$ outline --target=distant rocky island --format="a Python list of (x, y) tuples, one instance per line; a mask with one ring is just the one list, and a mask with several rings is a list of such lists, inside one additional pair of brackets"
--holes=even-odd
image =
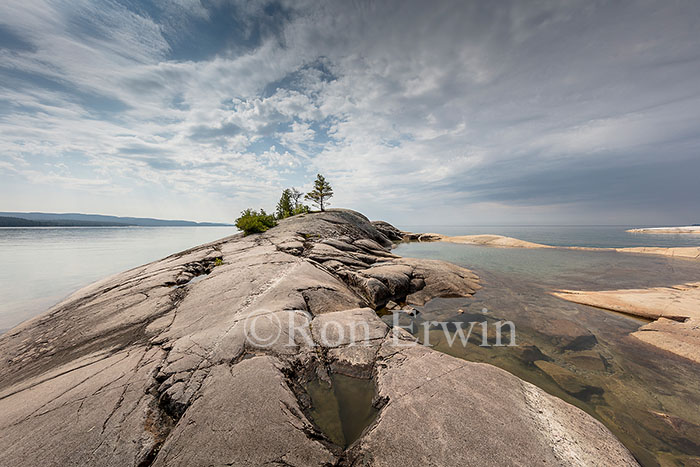
[(206, 222), (197, 222), (181, 220), (166, 220), (150, 218), (124, 217), (105, 215), (71, 213), (12, 212), (0, 212), (0, 227), (120, 227), (131, 226), (154, 227), (174, 227), (213, 226), (229, 226), (233, 224)]
[(627, 230), (627, 232), (634, 233), (666, 234), (681, 234), (683, 233), (700, 234), (700, 224), (693, 224), (688, 226), (666, 227), (640, 228)]

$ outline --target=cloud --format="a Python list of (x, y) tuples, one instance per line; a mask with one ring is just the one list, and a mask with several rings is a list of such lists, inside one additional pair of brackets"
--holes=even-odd
[[(664, 3), (518, 2), (267, 2), (173, 0), (164, 2), (4, 2), (0, 7), (0, 175), (24, 177), (24, 183), (41, 189), (91, 191), (107, 185), (132, 201), (114, 214), (156, 215), (158, 197), (169, 196), (182, 200), (194, 192), (205, 205), (173, 214), (194, 219), (226, 220), (251, 203), (270, 207), (284, 186), (308, 187), (316, 171), (326, 174), (336, 188), (335, 203), (399, 222), (419, 215), (430, 221), (448, 216), (456, 222), (510, 222), (517, 211), (518, 221), (558, 222), (578, 213), (580, 222), (604, 222), (615, 216), (619, 222), (684, 222), (694, 220), (695, 181), (681, 167), (694, 167), (699, 148), (700, 42), (692, 21), (700, 8), (695, 4), (673, 5)], [(106, 198), (86, 198), (63, 210), (101, 211)], [(40, 176), (47, 162), (64, 164), (60, 175)]]

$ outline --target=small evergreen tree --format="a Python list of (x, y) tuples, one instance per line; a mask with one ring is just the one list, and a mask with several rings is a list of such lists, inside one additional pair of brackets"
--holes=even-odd
[(267, 231), (270, 228), (275, 226), (276, 222), (273, 215), (268, 215), (262, 208), (259, 212), (249, 208), (241, 212), (241, 216), (236, 220), (235, 224), (238, 229), (243, 231), (246, 236), (252, 233), (259, 233)]
[(293, 201), (292, 194), (292, 190), (288, 189), (284, 189), (282, 193), (281, 197), (277, 205), (276, 211), (278, 219), (283, 219), (292, 216), (295, 207)]
[(321, 212), (325, 210), (325, 205), (329, 204), (327, 200), (333, 196), (333, 191), (330, 185), (321, 174), (317, 174), (317, 177), (314, 183), (314, 189), (305, 195), (305, 199), (309, 200), (320, 207)]

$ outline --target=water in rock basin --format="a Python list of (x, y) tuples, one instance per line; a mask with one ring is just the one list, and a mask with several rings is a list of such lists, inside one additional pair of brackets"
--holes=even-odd
[[(646, 323), (640, 319), (560, 300), (548, 293), (559, 288), (602, 290), (606, 289), (662, 286), (700, 280), (700, 263), (661, 257), (602, 252), (506, 249), (438, 243), (400, 245), (394, 252), (403, 256), (442, 259), (470, 268), (480, 275), (483, 288), (471, 298), (436, 299), (417, 309), (421, 311), (415, 318), (402, 315), (402, 325), (415, 324), (414, 333), (420, 340), (428, 339), (435, 349), (467, 360), (489, 363), (502, 368), (581, 408), (601, 421), (626, 445), (643, 465), (700, 465), (700, 365), (643, 343), (628, 335)], [(463, 329), (468, 329), (470, 322), (488, 322), (489, 342), (493, 345), (495, 324), (499, 320), (513, 321), (516, 328), (516, 346), (482, 347), (481, 325), (475, 326), (468, 345), (463, 346), (458, 337), (453, 345), (449, 345), (441, 326), (431, 325), (425, 335), (423, 323), (427, 321), (464, 322)], [(503, 344), (509, 344), (508, 327), (504, 327)], [(384, 320), (389, 324), (393, 317), (385, 315)]]
[(336, 445), (346, 448), (359, 438), (364, 429), (373, 422), (378, 412), (371, 404), (375, 394), (374, 382), (369, 379), (363, 379), (351, 377), (340, 374), (331, 374), (331, 385), (319, 379), (314, 379), (308, 383), (306, 389), (312, 402), (311, 415), (314, 422), (329, 438)]

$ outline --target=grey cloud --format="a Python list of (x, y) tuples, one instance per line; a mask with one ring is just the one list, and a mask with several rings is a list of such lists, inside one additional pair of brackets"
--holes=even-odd
[(166, 149), (154, 146), (151, 146), (143, 144), (131, 144), (127, 146), (121, 147), (117, 149), (118, 153), (127, 155), (136, 154), (163, 154), (168, 153)]
[[(67, 38), (47, 26), (46, 31), (18, 13), (16, 34), (0, 41), (10, 44), (11, 71), (27, 78), (6, 81), (7, 94), (0, 97), (15, 104), (3, 117), (0, 149), (7, 153), (30, 147), (41, 154), (78, 148), (108, 166), (131, 159), (150, 167), (143, 177), (159, 177), (185, 187), (189, 177), (207, 177), (214, 193), (235, 190), (228, 181), (239, 173), (270, 185), (304, 185), (306, 173), (324, 172), (337, 185), (337, 200), (391, 219), (400, 212), (467, 212), (469, 203), (487, 203), (534, 214), (531, 222), (556, 222), (563, 214), (580, 209), (604, 218), (606, 211), (640, 213), (645, 205), (649, 215), (687, 217), (696, 212), (697, 189), (694, 184), (700, 150), (700, 40), (695, 22), (700, 6), (693, 2), (570, 2), (398, 1), (378, 2), (207, 2), (185, 6), (185, 2), (126, 2), (91, 21), (66, 6), (59, 13), (72, 18), (67, 39), (79, 38), (94, 53), (82, 60), (72, 50), (52, 49), (49, 44)], [(38, 110), (52, 98), (32, 94), (37, 89), (50, 89), (64, 96), (78, 91), (112, 100), (92, 103), (85, 97), (71, 98), (89, 117), (53, 118)], [(271, 147), (287, 149), (307, 165), (290, 176), (261, 156)], [(38, 31), (33, 52), (19, 41), (27, 30)], [(304, 144), (304, 127), (315, 130), (314, 144)], [(141, 146), (124, 145), (123, 134), (148, 143)], [(23, 137), (38, 128), (46, 128), (40, 138)], [(391, 202), (378, 211), (377, 193)], [(497, 206), (488, 221), (499, 221)]]
[(206, 126), (202, 125), (192, 128), (189, 137), (194, 140), (199, 141), (209, 141), (235, 136), (241, 133), (241, 128), (234, 124), (230, 123), (225, 123), (220, 126), (214, 127)]
[(4, 24), (0, 24), (0, 49), (5, 49), (17, 52), (33, 52), (37, 49), (30, 40), (26, 39), (20, 34), (12, 30), (12, 28)]

